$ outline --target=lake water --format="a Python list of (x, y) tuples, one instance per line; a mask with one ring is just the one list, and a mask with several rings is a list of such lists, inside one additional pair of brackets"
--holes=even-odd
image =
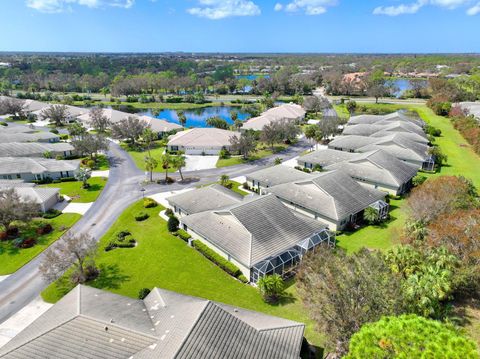
[[(405, 91), (413, 89), (412, 88), (410, 82), (408, 79), (397, 79), (393, 81), (395, 86), (398, 88), (398, 91), (394, 93), (396, 97), (400, 97)], [(425, 81), (425, 88), (427, 85), (427, 81)]]
[[(236, 111), (238, 114), (238, 119), (244, 121), (251, 117), (249, 114), (241, 111), (239, 107), (227, 106), (220, 107), (219, 105), (214, 107), (209, 107), (197, 109), (185, 110), (183, 111), (187, 119), (185, 127), (208, 127), (206, 124), (206, 120), (211, 117), (219, 117), (225, 119), (230, 124), (234, 124), (230, 114), (231, 111)], [(177, 111), (175, 110), (166, 109), (161, 111), (157, 118), (166, 120), (166, 121), (179, 124)], [(141, 113), (141, 115), (145, 115), (153, 117), (151, 110)]]
[[(235, 76), (237, 80), (238, 79), (245, 79), (249, 81), (258, 80), (256, 79), (263, 78), (270, 78), (270, 75), (260, 75), (250, 74), (248, 75), (239, 75)], [(252, 86), (248, 85), (244, 87), (243, 90), (244, 93), (248, 93), (252, 90)]]

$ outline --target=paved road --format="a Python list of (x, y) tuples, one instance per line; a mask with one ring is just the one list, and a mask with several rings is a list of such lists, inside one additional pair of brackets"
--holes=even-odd
[[(191, 183), (166, 185), (150, 184), (143, 186), (146, 175), (136, 167), (130, 156), (117, 145), (112, 143), (108, 154), (111, 164), (109, 179), (101, 195), (86, 214), (69, 230), (73, 232), (88, 232), (96, 238), (100, 238), (108, 230), (118, 217), (128, 206), (142, 198), (142, 185), (145, 190), (144, 196), (161, 192), (172, 191), (214, 182), (223, 174), (227, 174), (232, 178), (244, 175), (271, 164), (274, 158), (278, 157), (287, 160), (295, 157), (311, 147), (306, 141), (300, 140), (298, 144), (291, 146), (283, 153), (248, 164), (183, 173), (185, 177), (196, 178)], [(38, 296), (47, 285), (41, 277), (38, 268), (44, 256), (41, 254), (0, 283), (0, 324), (6, 320)], [(154, 178), (159, 179), (163, 178), (163, 174), (156, 174)], [(178, 179), (178, 174), (169, 175)], [(60, 239), (53, 246), (59, 243)]]

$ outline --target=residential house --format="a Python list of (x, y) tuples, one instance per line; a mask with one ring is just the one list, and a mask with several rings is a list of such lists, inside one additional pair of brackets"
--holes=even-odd
[(261, 131), (265, 125), (267, 125), (273, 122), (282, 121), (292, 121), (297, 122), (301, 121), (305, 118), (306, 112), (301, 106), (296, 104), (291, 103), (289, 104), (284, 104), (270, 109), (262, 113), (260, 116), (252, 118), (244, 122), (241, 130), (250, 130)]
[(30, 133), (23, 132), (19, 133), (9, 132), (0, 131), (0, 143), (25, 142), (34, 142), (51, 143), (60, 142), (60, 137), (52, 132), (41, 131)]
[(262, 194), (265, 189), (273, 186), (285, 183), (296, 181), (309, 179), (312, 175), (296, 169), (282, 165), (276, 165), (251, 173), (246, 176), (246, 180), (248, 185), (252, 190), (257, 191)]
[(388, 212), (388, 206), (384, 201), (387, 193), (374, 189), (363, 186), (351, 178), (347, 173), (342, 170), (335, 170), (322, 173), (310, 180), (297, 181), (272, 187), (266, 190), (268, 193), (272, 193), (278, 198), (288, 207), (297, 212), (326, 224), (329, 229), (334, 231), (344, 229), (350, 225), (355, 225), (363, 220), (363, 213), (366, 208), (371, 207), (380, 208), (379, 215), (383, 218), (387, 216)]
[[(66, 107), (67, 109), (66, 117), (64, 122), (67, 124), (76, 121), (78, 117), (85, 114), (89, 112), (89, 110), (85, 108), (78, 107), (69, 105), (61, 105)], [(48, 106), (41, 109), (41, 110), (34, 111), (31, 113), (35, 115), (39, 118), (41, 118), (45, 115), (45, 111), (50, 108), (54, 106), (60, 106), (56, 104), (49, 104)], [(50, 120), (48, 117), (46, 120)]]
[(52, 158), (61, 157), (68, 157), (74, 155), (75, 150), (71, 144), (65, 142), (51, 143), (27, 142), (14, 142), (10, 143), (0, 143), (0, 157), (43, 157), (48, 153)]
[(218, 184), (214, 184), (209, 186), (203, 187), (175, 195), (167, 198), (168, 203), (176, 215), (183, 216), (211, 210), (216, 210), (235, 205), (243, 201), (243, 196)]
[(25, 182), (21, 180), (0, 180), (0, 191), (12, 189), (17, 193), (20, 199), (32, 201), (38, 204), (40, 212), (46, 212), (54, 207), (58, 202), (60, 198), (60, 194), (59, 193), (60, 189), (56, 188), (41, 188), (32, 183)]
[(61, 160), (38, 158), (14, 157), (3, 157), (0, 161), (0, 179), (4, 179), (8, 180), (13, 179), (20, 179), (25, 181), (29, 181), (51, 179), (58, 179), (68, 177), (73, 177), (79, 169), (80, 165), (80, 161)]
[(234, 136), (238, 137), (241, 135), (237, 132), (214, 128), (196, 128), (184, 131), (183, 131), (169, 137), (169, 141), (167, 145), (169, 151), (181, 151), (189, 155), (218, 155), (223, 148), (231, 150), (232, 146), (230, 140)]
[(0, 359), (25, 358), (37, 359), (44, 358), (72, 358), (101, 359), (124, 358), (147, 359), (159, 358), (166, 359), (240, 358), (251, 359), (298, 359), (300, 355), (305, 326), (300, 323), (200, 298), (184, 295), (155, 287), (146, 298), (141, 300), (123, 296), (91, 287), (79, 285), (73, 289), (59, 301), (0, 349)]
[(282, 274), (301, 260), (303, 254), (322, 243), (328, 243), (334, 246), (334, 235), (327, 230), (325, 225), (302, 215), (298, 213), (294, 213), (285, 206), (273, 195), (252, 197), (237, 204), (221, 209), (193, 214), (182, 218), (181, 223), (182, 228), (192, 235), (194, 240), (199, 240), (206, 245), (240, 268), (243, 274), (253, 282), (257, 282), (260, 277), (276, 273)]
[(174, 132), (182, 131), (184, 129), (181, 125), (161, 119), (154, 118), (147, 116), (139, 116), (140, 120), (145, 122), (151, 129), (154, 132), (158, 134), (159, 138), (163, 137), (165, 135), (170, 134)]
[(425, 126), (425, 122), (418, 118), (412, 117), (414, 116), (410, 116), (398, 111), (387, 115), (371, 115), (367, 114), (355, 116), (351, 117), (348, 122), (348, 125), (367, 124), (379, 124), (383, 123), (384, 124), (390, 122), (396, 122), (401, 121), (407, 123), (412, 123), (419, 127), (424, 128)]

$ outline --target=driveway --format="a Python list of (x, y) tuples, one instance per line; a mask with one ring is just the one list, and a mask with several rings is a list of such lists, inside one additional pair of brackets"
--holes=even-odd
[(203, 170), (216, 168), (216, 164), (220, 156), (212, 156), (190, 155), (186, 155), (186, 167), (182, 170), (186, 172)]

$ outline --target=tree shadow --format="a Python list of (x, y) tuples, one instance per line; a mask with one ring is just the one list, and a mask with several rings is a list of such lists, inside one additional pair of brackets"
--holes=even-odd
[(102, 264), (99, 267), (99, 273), (98, 277), (89, 284), (93, 287), (100, 289), (116, 289), (120, 288), (121, 284), (129, 280), (130, 280), (130, 276), (123, 274), (117, 264), (112, 264), (108, 265)]
[(100, 191), (102, 188), (103, 187), (98, 184), (93, 184), (89, 186), (86, 190), (88, 192), (93, 192)]
[(114, 157), (110, 157), (109, 160), (110, 168), (115, 167), (117, 167), (121, 165), (125, 160), (122, 158)]

